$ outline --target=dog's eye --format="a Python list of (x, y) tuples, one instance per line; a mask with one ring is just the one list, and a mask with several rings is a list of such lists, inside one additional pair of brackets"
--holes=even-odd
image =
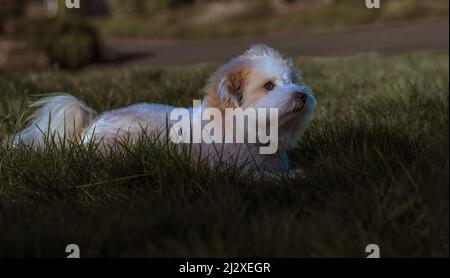
[(273, 90), (275, 86), (276, 85), (272, 82), (270, 81), (264, 84), (264, 88), (269, 91)]

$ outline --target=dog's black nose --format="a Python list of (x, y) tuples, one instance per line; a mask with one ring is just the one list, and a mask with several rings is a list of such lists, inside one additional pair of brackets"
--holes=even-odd
[(307, 99), (307, 94), (300, 92), (296, 92), (294, 96), (297, 101), (305, 103)]

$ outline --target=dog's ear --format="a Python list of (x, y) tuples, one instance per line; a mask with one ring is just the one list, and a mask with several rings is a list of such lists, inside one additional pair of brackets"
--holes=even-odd
[(230, 102), (234, 102), (238, 108), (241, 104), (243, 96), (243, 92), (246, 85), (247, 84), (248, 72), (243, 69), (236, 69), (238, 70), (233, 70), (225, 73), (220, 79), (219, 83), (217, 87), (217, 94), (224, 103)]

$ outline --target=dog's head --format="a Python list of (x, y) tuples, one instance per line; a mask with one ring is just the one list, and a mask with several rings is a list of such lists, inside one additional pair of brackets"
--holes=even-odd
[(207, 96), (205, 100), (205, 107), (214, 107), (222, 110), (229, 108), (278, 108), (278, 129), (280, 147), (289, 148), (296, 144), (298, 138), (302, 133), (316, 104), (316, 100), (307, 86), (298, 83), (301, 79), (299, 72), (293, 66), (291, 61), (283, 59), (278, 52), (264, 45), (255, 45), (241, 55), (220, 67), (211, 79), (207, 87)]

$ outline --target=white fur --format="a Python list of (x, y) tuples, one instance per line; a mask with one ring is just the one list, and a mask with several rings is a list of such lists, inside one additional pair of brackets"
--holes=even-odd
[(25, 129), (14, 136), (12, 144), (16, 145), (20, 142), (25, 144), (41, 146), (44, 142), (45, 138), (50, 139), (53, 137), (57, 142), (61, 140), (76, 140), (80, 138), (82, 133), (92, 122), (95, 116), (96, 112), (84, 104), (84, 103), (72, 96), (67, 94), (62, 94), (44, 98), (31, 104), (30, 107), (40, 107), (30, 118), (30, 123)]
[[(296, 84), (301, 77), (299, 72), (292, 67), (292, 61), (284, 60), (278, 52), (264, 45), (257, 45), (218, 69), (211, 79), (209, 87), (217, 81), (217, 89), (214, 93), (224, 102), (232, 101), (239, 107), (239, 101), (232, 92), (228, 92), (225, 86), (227, 75), (237, 65), (245, 66), (248, 71), (274, 80), (276, 85), (275, 89), (267, 93), (265, 97), (250, 105), (255, 108), (278, 108), (281, 114), (279, 122), (279, 151), (271, 155), (259, 155), (257, 146), (233, 143), (229, 144), (193, 144), (193, 150), (202, 154), (209, 155), (213, 154), (210, 161), (213, 163), (218, 161), (220, 156), (222, 160), (236, 161), (242, 164), (247, 162), (263, 171), (274, 173), (281, 172), (289, 172), (287, 150), (293, 147), (303, 132), (314, 110), (316, 103), (314, 96), (307, 86)], [(80, 101), (69, 95), (62, 95), (43, 99), (33, 105), (42, 107), (33, 115), (30, 125), (23, 131), (17, 134), (14, 139), (14, 145), (21, 141), (27, 144), (34, 142), (41, 144), (45, 134), (55, 134), (71, 139), (109, 143), (113, 142), (119, 137), (125, 136), (134, 140), (138, 138), (144, 130), (149, 134), (160, 133), (165, 133), (167, 124), (174, 124), (167, 120), (174, 106), (155, 104), (138, 104), (123, 108), (106, 112), (94, 119), (95, 112)], [(293, 111), (296, 107), (292, 100), (295, 92), (302, 92), (309, 96), (301, 111)], [(250, 80), (247, 90), (255, 89), (263, 80)], [(205, 96), (202, 106), (207, 102), (209, 96)], [(215, 155), (218, 149), (222, 151), (222, 155)]]

